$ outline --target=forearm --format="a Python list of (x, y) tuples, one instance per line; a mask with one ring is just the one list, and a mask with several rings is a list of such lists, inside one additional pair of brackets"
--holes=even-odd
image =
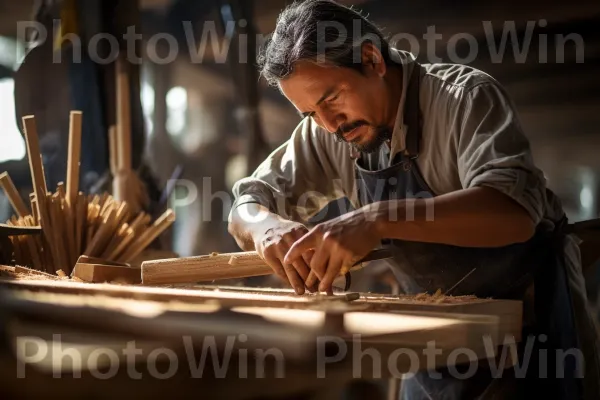
[(528, 213), (512, 199), (494, 189), (483, 187), (475, 187), (428, 199), (401, 200), (382, 202), (369, 206), (376, 215), (377, 228), (382, 238), (396, 239), (421, 242), (438, 243), (467, 247), (499, 247), (527, 241), (533, 234), (535, 230), (534, 224)]

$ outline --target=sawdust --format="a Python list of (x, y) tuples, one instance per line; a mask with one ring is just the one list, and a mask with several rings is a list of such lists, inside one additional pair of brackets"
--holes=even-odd
[(423, 303), (438, 304), (455, 304), (468, 302), (480, 299), (477, 297), (472, 295), (456, 296), (451, 296), (442, 294), (441, 290), (438, 289), (433, 295), (428, 293), (422, 293), (415, 295), (398, 295), (393, 297), (400, 300), (407, 301)]
[(43, 272), (29, 269), (24, 267), (16, 267), (20, 269), (17, 271), (15, 267), (10, 266), (6, 266), (0, 265), (0, 277), (10, 278), (16, 280), (39, 281), (64, 281), (75, 280), (66, 275), (62, 270), (57, 271), (57, 275), (53, 275), (48, 273)]

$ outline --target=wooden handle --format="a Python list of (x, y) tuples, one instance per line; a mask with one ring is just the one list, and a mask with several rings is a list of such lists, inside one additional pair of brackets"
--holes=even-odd
[(239, 278), (254, 276), (270, 275), (274, 272), (256, 252), (243, 252), (239, 253), (230, 253), (151, 261), (142, 262), (142, 284), (163, 284), (186, 283)]

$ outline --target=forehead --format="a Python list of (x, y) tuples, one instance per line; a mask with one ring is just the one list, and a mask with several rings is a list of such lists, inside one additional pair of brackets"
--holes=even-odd
[(353, 71), (347, 68), (343, 68), (327, 65), (313, 63), (305, 61), (300, 61), (294, 67), (294, 72), (288, 77), (280, 82), (279, 86), (284, 95), (298, 108), (314, 106), (324, 93), (331, 88), (349, 84), (350, 79)]

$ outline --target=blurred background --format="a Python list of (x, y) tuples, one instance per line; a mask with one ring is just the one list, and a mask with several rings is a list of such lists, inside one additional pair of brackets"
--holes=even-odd
[[(48, 184), (52, 187), (64, 179), (69, 110), (80, 109), (84, 112), (82, 163), (82, 187), (91, 192), (101, 185), (108, 169), (107, 129), (115, 117), (112, 104), (114, 75), (110, 63), (95, 64), (89, 50), (98, 50), (97, 55), (109, 59), (110, 39), (94, 39), (94, 34), (106, 32), (119, 38), (118, 47), (125, 48), (121, 36), (132, 26), (139, 37), (134, 48), (127, 47), (141, 62), (133, 62), (132, 103), (134, 134), (134, 165), (143, 173), (157, 202), (171, 178), (182, 179), (169, 196), (178, 217), (168, 244), (181, 256), (238, 250), (226, 230), (232, 183), (250, 173), (268, 153), (287, 139), (300, 119), (293, 108), (276, 90), (259, 80), (254, 64), (256, 45), (274, 29), (277, 15), (290, 0), (120, 0), (52, 1), (0, 0), (0, 171), (8, 171), (19, 188), (27, 195), (31, 185), (24, 143), (19, 127), (22, 115), (36, 114)], [(484, 2), (472, 0), (453, 1), (343, 0), (365, 12), (390, 35), (402, 34), (397, 47), (416, 52), (420, 61), (464, 62), (490, 73), (504, 85), (516, 103), (524, 128), (530, 139), (537, 164), (545, 171), (549, 186), (561, 198), (571, 221), (598, 218), (600, 203), (600, 80), (598, 76), (600, 56), (600, 4), (596, 1), (549, 1), (542, 4), (515, 0)], [(32, 50), (27, 22), (36, 21), (45, 26), (48, 38)], [(76, 31), (83, 41), (81, 62), (74, 62), (73, 44), (59, 35)], [(501, 61), (495, 57), (489, 41), (491, 31), (497, 47), (511, 25), (516, 36), (507, 32), (507, 48)], [(0, 196), (0, 219), (6, 220), (12, 213), (8, 202)], [(423, 36), (433, 29), (440, 39), (426, 41)], [(596, 270), (588, 278), (591, 289), (597, 286)], [(478, 49), (474, 57), (468, 57), (470, 46)], [(59, 34), (55, 18), (62, 21)]]

